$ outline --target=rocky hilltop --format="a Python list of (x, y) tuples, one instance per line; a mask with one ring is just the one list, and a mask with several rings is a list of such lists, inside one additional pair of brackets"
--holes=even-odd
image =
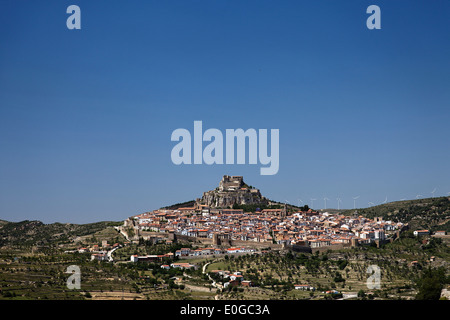
[(239, 205), (256, 204), (266, 205), (270, 202), (266, 198), (262, 196), (259, 190), (247, 185), (243, 180), (243, 176), (232, 176), (224, 175), (218, 186), (215, 190), (204, 192), (202, 198), (196, 201), (198, 205), (206, 205), (212, 208), (230, 208), (237, 204)]

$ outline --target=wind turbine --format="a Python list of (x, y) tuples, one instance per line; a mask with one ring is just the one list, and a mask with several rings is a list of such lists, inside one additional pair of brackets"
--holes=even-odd
[(372, 202), (368, 202), (368, 205), (371, 206), (376, 205)]
[(322, 198), (324, 199), (324, 203), (325, 205), (324, 209), (328, 208), (327, 207), (327, 200), (331, 200), (326, 197)]
[(381, 203), (386, 204), (388, 199), (386, 195), (386, 197), (385, 200)]
[(336, 198), (338, 206), (339, 207), (337, 207), (339, 211), (340, 209), (340, 204), (339, 206), (340, 202), (342, 202), (340, 198)]
[(361, 196), (355, 196), (357, 197), (353, 197), (354, 203), (354, 209), (356, 209), (356, 199), (357, 199)]
[(314, 206), (314, 201), (318, 199), (310, 199), (311, 201), (311, 210)]
[(417, 196), (416, 194), (416, 199), (418, 199), (423, 196), (419, 194)]
[(298, 205), (299, 203), (298, 207), (300, 207), (300, 201), (303, 205), (303, 201), (300, 199), (298, 199)]
[(436, 192), (436, 188), (435, 187), (433, 191), (431, 191), (431, 192), (433, 199), (434, 197), (434, 193)]

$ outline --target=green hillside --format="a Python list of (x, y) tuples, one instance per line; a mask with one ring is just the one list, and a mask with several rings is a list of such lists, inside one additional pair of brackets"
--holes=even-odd
[(171, 210), (175, 210), (182, 207), (193, 207), (195, 204), (195, 200), (191, 200), (189, 201), (178, 203), (171, 205), (160, 208), (162, 209)]
[(93, 234), (106, 228), (109, 226), (118, 225), (118, 223), (106, 221), (86, 224), (79, 224), (59, 223), (45, 224), (40, 221), (34, 221), (24, 220), (26, 221), (14, 222), (5, 222), (0, 224), (0, 247), (7, 245), (31, 246), (36, 245), (58, 244), (71, 242), (74, 237), (79, 237)]
[[(437, 197), (435, 198), (429, 198), (412, 200), (398, 201), (379, 205), (367, 208), (357, 209), (357, 214), (370, 218), (381, 217), (385, 220), (391, 220), (395, 222), (399, 222), (408, 223), (411, 230), (424, 229), (428, 229), (432, 231), (442, 230), (450, 232), (450, 197)], [(349, 215), (355, 214), (355, 210), (348, 210), (342, 213), (344, 214)]]

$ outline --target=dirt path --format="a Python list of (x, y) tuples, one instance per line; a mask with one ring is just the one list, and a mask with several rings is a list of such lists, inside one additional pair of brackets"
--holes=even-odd
[(141, 295), (136, 293), (123, 292), (119, 291), (106, 291), (102, 292), (90, 292), (91, 296), (92, 296), (92, 300), (126, 300), (141, 299), (145, 298)]

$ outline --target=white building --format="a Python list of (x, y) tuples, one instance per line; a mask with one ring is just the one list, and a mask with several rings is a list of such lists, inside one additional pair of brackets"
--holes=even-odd
[(430, 231), (429, 233), (429, 230), (416, 230), (413, 232), (414, 236), (418, 236), (429, 235)]
[(384, 240), (386, 239), (385, 235), (384, 230), (380, 229), (378, 229), (374, 231), (374, 236), (376, 240)]
[(100, 253), (95, 253), (91, 255), (91, 261), (96, 260), (100, 261), (104, 261), (108, 260), (107, 253), (105, 252), (98, 252)]
[(314, 291), (315, 289), (315, 287), (308, 285), (300, 285), (296, 284), (295, 286), (294, 284), (294, 288), (297, 290), (309, 290)]

